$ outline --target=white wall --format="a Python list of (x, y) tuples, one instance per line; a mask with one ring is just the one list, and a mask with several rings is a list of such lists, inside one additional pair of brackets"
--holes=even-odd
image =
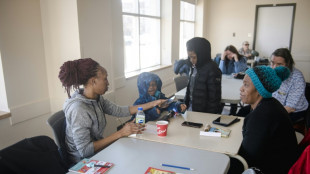
[(39, 0), (0, 0), (0, 45), (1, 55), (7, 100), (8, 107), (11, 113), (11, 117), (0, 120), (0, 148), (7, 146), (26, 137), (42, 134), (48, 134), (46, 125), (42, 115), (50, 112), (49, 96), (48, 91), (46, 67), (45, 61), (44, 48)]
[(7, 97), (8, 107), (11, 113), (11, 122), (13, 124), (48, 113), (50, 109), (46, 69), (44, 54), (44, 47), (41, 23), (40, 5), (38, 0), (25, 0), (21, 1), (17, 0), (0, 0), (0, 46), (5, 86)]
[(61, 65), (66, 61), (81, 58), (80, 52), (79, 31), (78, 25), (77, 6), (76, 0), (40, 0), (41, 13), (42, 19), (42, 26), (44, 41), (44, 45), (47, 77), (49, 89), (49, 97), (51, 105), (51, 112), (53, 113), (59, 111), (62, 107), (63, 103), (67, 97), (64, 89), (58, 77), (59, 70)]

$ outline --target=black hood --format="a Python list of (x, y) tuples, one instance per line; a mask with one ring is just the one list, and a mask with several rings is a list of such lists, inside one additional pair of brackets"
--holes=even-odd
[[(209, 41), (204, 38), (199, 37), (195, 37), (186, 42), (187, 50), (189, 51), (193, 51), (196, 53), (197, 57), (197, 62), (196, 67), (198, 68), (202, 66), (208, 62), (209, 61), (211, 61), (211, 46)], [(189, 56), (188, 59), (189, 60), (190, 60)]]

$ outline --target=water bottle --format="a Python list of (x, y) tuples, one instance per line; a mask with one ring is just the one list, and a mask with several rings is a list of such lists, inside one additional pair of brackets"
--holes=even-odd
[(138, 107), (138, 112), (136, 114), (136, 123), (138, 123), (144, 125), (145, 123), (145, 115), (143, 111), (143, 108), (142, 107)]

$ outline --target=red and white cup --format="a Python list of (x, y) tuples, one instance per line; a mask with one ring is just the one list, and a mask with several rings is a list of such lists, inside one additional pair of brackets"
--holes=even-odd
[(156, 122), (157, 128), (157, 135), (160, 136), (165, 136), (167, 135), (168, 121), (158, 121)]

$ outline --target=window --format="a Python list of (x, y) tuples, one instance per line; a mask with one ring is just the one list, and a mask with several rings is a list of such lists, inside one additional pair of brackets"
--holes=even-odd
[(5, 87), (4, 78), (2, 66), (1, 51), (0, 53), (0, 85), (1, 83), (0, 88), (0, 99), (1, 97), (0, 104), (0, 111), (2, 111), (9, 112), (7, 100), (6, 91)]
[(161, 29), (160, 22), (161, 18), (160, 13), (160, 0), (122, 0), (123, 24), (124, 41), (125, 49), (125, 73), (131, 72), (139, 70), (158, 65), (161, 63), (160, 52), (160, 34), (161, 36), (160, 27)]
[(190, 39), (194, 37), (195, 33), (195, 4), (194, 2), (190, 3), (190, 2), (181, 1), (180, 4), (180, 41), (179, 52), (180, 58), (186, 58), (187, 56), (186, 42)]

